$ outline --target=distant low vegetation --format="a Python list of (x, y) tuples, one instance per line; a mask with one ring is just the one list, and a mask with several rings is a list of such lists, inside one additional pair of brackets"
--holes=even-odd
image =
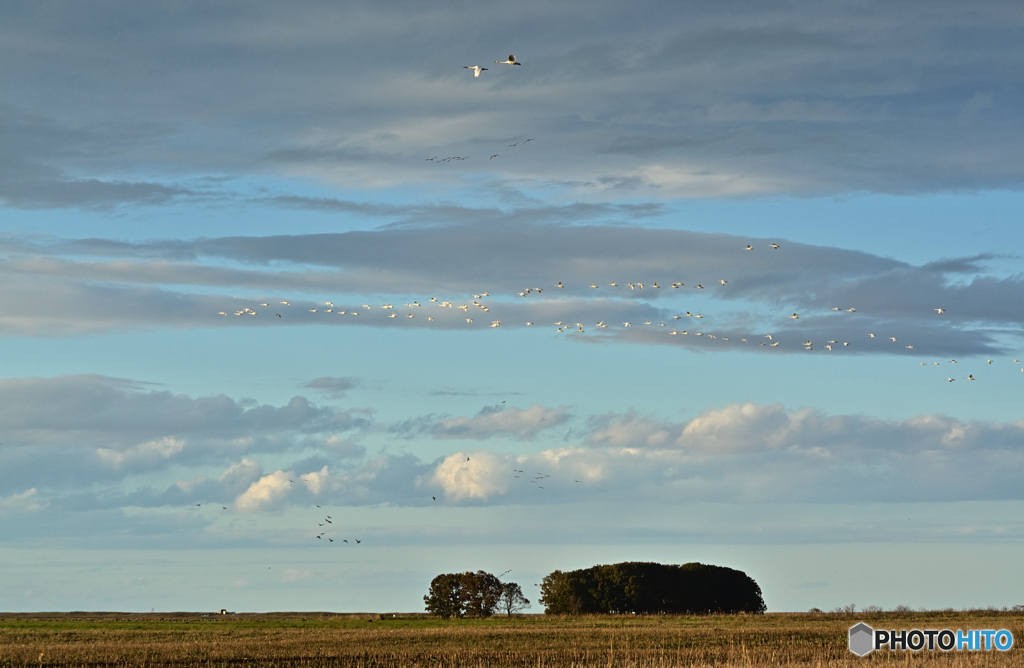
[(565, 572), (555, 571), (544, 578), (541, 587), (542, 595), (540, 600), (548, 614), (657, 614), (764, 613), (766, 609), (760, 588), (754, 580), (741, 571), (725, 567), (695, 563), (678, 565), (638, 562), (625, 562)]

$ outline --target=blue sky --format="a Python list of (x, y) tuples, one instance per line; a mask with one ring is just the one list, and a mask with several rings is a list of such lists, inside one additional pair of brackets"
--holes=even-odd
[[(0, 13), (0, 553), (0, 609), (416, 610), (437, 572), (507, 569), (532, 600), (545, 573), (616, 561), (711, 562), (743, 569), (760, 583), (771, 611), (858, 605), (958, 607), (1020, 604), (1024, 457), (1021, 224), (1022, 16), (1015, 3), (686, 3), (530, 3), (426, 7), (417, 3), (180, 3), (170, 7), (113, 3), (7, 3)], [(497, 64), (512, 52), (522, 66)]]

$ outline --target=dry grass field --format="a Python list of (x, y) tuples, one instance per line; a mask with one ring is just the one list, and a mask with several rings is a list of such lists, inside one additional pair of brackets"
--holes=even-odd
[[(163, 615), (100, 614), (0, 615), (0, 667), (43, 666), (232, 666), (447, 667), (461, 666), (590, 667), (660, 668), (670, 666), (862, 666), (875, 664), (929, 666), (1024, 666), (1024, 612), (977, 612), (937, 612), (678, 617), (600, 617), (546, 618), (540, 615), (482, 620), (436, 620), (420, 616), (300, 614), (209, 616), (189, 614)], [(875, 652), (862, 660), (847, 652), (846, 630), (859, 620), (878, 628), (1010, 629), (1017, 645), (1009, 652)]]

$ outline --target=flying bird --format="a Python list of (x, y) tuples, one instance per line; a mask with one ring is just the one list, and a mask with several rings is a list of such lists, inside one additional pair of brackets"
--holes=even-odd
[(474, 73), (474, 77), (479, 77), (482, 70), (483, 71), (487, 71), (487, 68), (483, 68), (479, 66), (464, 66), (465, 69), (471, 69)]
[(521, 65), (521, 63), (516, 60), (514, 55), (509, 55), (507, 61), (493, 61), (498, 64)]

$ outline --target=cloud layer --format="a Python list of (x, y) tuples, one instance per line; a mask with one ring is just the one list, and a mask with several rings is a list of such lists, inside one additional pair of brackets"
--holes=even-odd
[[(697, 197), (758, 193), (915, 192), (1016, 187), (1021, 183), (1020, 98), (1024, 43), (1013, 2), (850, 3), (830, 6), (772, 5), (739, 0), (712, 5), (592, 2), (583, 21), (574, 5), (529, 2), (462, 12), (407, 3), (402, 7), (314, 2), (287, 13), (273, 3), (187, 3), (172, 12), (160, 7), (95, 6), (85, 18), (76, 2), (59, 3), (43, 16), (31, 5), (10, 5), (0, 13), (5, 113), (0, 114), (0, 198), (16, 208), (157, 205), (212, 196), (235, 199), (229, 188), (199, 188), (188, 177), (269, 174), (384, 187), (405, 183), (464, 184), (480, 178), (567, 188), (584, 197), (633, 193)], [(475, 80), (462, 66), (500, 60), (511, 49), (523, 67), (493, 67)], [(467, 156), (471, 159), (438, 164), (429, 157)]]
[[(905, 420), (883, 420), (859, 415), (829, 415), (814, 409), (789, 410), (778, 404), (730, 404), (677, 423), (631, 411), (574, 419), (567, 408), (489, 406), (473, 416), (423, 416), (393, 425), (373, 420), (371, 412), (318, 407), (300, 396), (281, 407), (257, 405), (246, 408), (228, 397), (196, 398), (155, 391), (142, 384), (96, 376), (69, 376), (46, 379), (7, 379), (0, 382), (3, 407), (0, 456), (0, 510), (8, 515), (38, 512), (50, 506), (71, 511), (125, 507), (188, 507), (203, 503), (221, 504), (245, 515), (316, 503), (340, 505), (523, 504), (624, 500), (653, 503), (728, 502), (859, 503), (1022, 499), (1019, 480), (1024, 471), (1024, 422), (961, 421), (942, 415), (921, 415)], [(432, 460), (407, 452), (370, 454), (339, 434), (356, 439), (371, 434), (398, 437), (396, 445), (409, 439), (412, 424), (417, 438), (502, 443), (453, 450)], [(268, 472), (262, 462), (293, 462)]]

